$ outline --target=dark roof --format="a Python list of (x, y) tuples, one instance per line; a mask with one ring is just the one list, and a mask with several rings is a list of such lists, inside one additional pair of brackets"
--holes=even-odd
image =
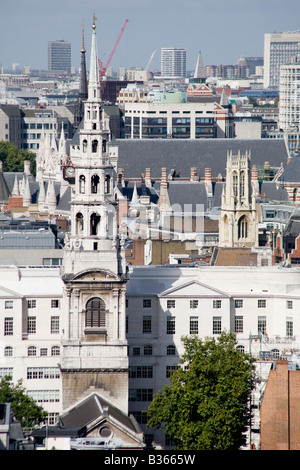
[(220, 173), (224, 178), (226, 174), (227, 151), (232, 151), (235, 155), (239, 150), (242, 154), (247, 151), (251, 151), (251, 166), (254, 164), (259, 167), (263, 167), (265, 162), (268, 161), (271, 167), (279, 168), (282, 162), (285, 167), (288, 157), (288, 152), (285, 143), (280, 139), (276, 140), (270, 139), (245, 140), (239, 139), (121, 139), (116, 139), (115, 142), (119, 148), (118, 153), (119, 157), (118, 162), (118, 168), (124, 168), (125, 172), (125, 178), (140, 178), (141, 173), (145, 173), (146, 168), (151, 168), (151, 178), (157, 179), (161, 177), (161, 168), (166, 166), (168, 175), (172, 169), (175, 169), (180, 178), (190, 178), (190, 171), (191, 167), (196, 167), (198, 176), (204, 177), (205, 168), (211, 168), (213, 177), (217, 177)]
[(280, 176), (279, 180), (283, 182), (299, 182), (300, 180), (300, 157), (298, 156), (294, 156), (289, 162), (287, 165), (284, 165), (284, 171), (282, 175)]

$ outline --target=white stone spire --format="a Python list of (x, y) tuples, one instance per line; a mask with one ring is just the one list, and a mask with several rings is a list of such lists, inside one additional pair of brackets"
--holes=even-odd
[(93, 28), (92, 37), (91, 51), (90, 64), (89, 80), (88, 91), (88, 100), (91, 101), (100, 100), (100, 78), (99, 74), (98, 53), (97, 49), (96, 30), (96, 26), (95, 22), (97, 18), (94, 15), (93, 19), (93, 23), (92, 30)]

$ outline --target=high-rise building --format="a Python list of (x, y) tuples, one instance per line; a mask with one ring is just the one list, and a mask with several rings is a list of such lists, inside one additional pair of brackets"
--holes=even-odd
[(55, 41), (48, 41), (48, 70), (52, 72), (62, 73), (62, 72), (70, 74), (71, 72), (71, 43), (67, 41), (61, 40)]
[(161, 48), (161, 75), (165, 77), (186, 77), (186, 49), (180, 48), (168, 47), (170, 48)]
[(293, 63), (288, 65), (284, 65), (280, 67), (280, 80), (279, 95), (280, 99), (279, 114), (279, 128), (285, 131), (295, 129), (299, 130), (300, 124), (300, 58)]
[(264, 35), (264, 88), (273, 87), (279, 87), (280, 66), (290, 63), (292, 59), (300, 55), (300, 31), (295, 32), (268, 33)]

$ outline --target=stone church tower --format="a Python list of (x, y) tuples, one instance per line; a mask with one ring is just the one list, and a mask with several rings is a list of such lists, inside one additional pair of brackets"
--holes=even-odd
[(251, 158), (250, 153), (246, 152), (243, 156), (239, 153), (234, 156), (231, 151), (227, 156), (226, 184), (223, 190), (222, 199), (221, 212), (219, 224), (219, 247), (245, 247), (258, 246), (258, 220), (256, 208), (255, 194), (252, 190), (250, 172), (250, 162)]
[(101, 395), (124, 412), (128, 413), (128, 365), (125, 320), (126, 268), (124, 247), (118, 236), (117, 229), (117, 209), (113, 194), (116, 171), (109, 158), (110, 133), (108, 120), (103, 111), (100, 90), (96, 36), (96, 27), (93, 23), (88, 97), (84, 104), (83, 124), (79, 131), (79, 156), (67, 172), (76, 179), (71, 201), (71, 233), (65, 240), (64, 259), (64, 312), (67, 327), (64, 333), (61, 368), (62, 382), (62, 398), (64, 410), (94, 391)]

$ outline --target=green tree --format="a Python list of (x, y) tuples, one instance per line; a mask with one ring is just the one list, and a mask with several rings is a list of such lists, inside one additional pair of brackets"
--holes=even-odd
[(164, 386), (163, 390), (156, 394), (148, 410), (148, 427), (160, 428), (171, 437), (176, 448), (182, 450), (237, 450), (246, 443), (245, 431), (250, 423), (251, 416), (250, 403), (251, 393), (254, 387), (254, 361), (250, 355), (243, 353), (236, 349), (236, 343), (235, 334), (222, 332), (218, 340), (210, 337), (204, 341), (195, 336), (182, 338), (185, 349), (181, 362), (185, 367), (181, 367), (170, 376), (170, 384)]
[(36, 154), (31, 152), (27, 150), (22, 149), (18, 151), (17, 147), (13, 144), (6, 141), (0, 141), (0, 159), (3, 163), (3, 171), (8, 172), (22, 172), (24, 169), (24, 161), (28, 159), (31, 163), (31, 171), (33, 175), (35, 175), (36, 169)]
[(22, 380), (19, 380), (15, 386), (10, 377), (5, 377), (0, 380), (0, 402), (5, 403), (11, 403), (12, 410), (16, 418), (24, 428), (30, 428), (44, 421), (47, 416), (47, 412), (33, 400), (30, 396), (26, 394), (26, 390), (22, 386)]

